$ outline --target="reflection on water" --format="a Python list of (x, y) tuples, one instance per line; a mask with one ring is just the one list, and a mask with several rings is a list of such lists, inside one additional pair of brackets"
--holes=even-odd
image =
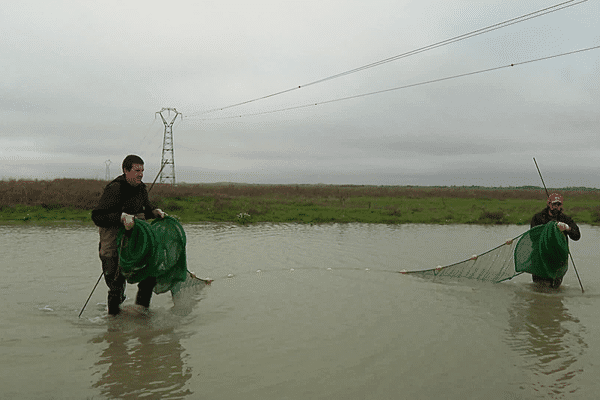
[(181, 292), (174, 300), (174, 307), (168, 311), (161, 310), (142, 313), (133, 306), (124, 307), (123, 312), (116, 317), (108, 317), (107, 331), (90, 342), (97, 344), (107, 344), (100, 354), (95, 366), (101, 376), (91, 387), (99, 389), (102, 395), (112, 399), (137, 399), (142, 397), (168, 399), (181, 399), (193, 394), (187, 384), (192, 376), (192, 369), (184, 362), (186, 351), (180, 341), (190, 336), (181, 329), (182, 318), (188, 316), (202, 297), (199, 291), (193, 292)]
[(583, 368), (578, 367), (578, 362), (587, 347), (582, 336), (582, 327), (579, 320), (571, 315), (564, 303), (565, 299), (560, 293), (549, 294), (533, 291), (516, 291), (516, 301), (509, 310), (508, 344), (524, 359), (524, 368), (531, 372), (531, 381), (527, 383), (532, 386), (535, 391), (543, 395), (560, 396), (575, 392), (580, 388), (575, 386), (577, 381), (575, 377), (583, 372)]
[(109, 344), (101, 354), (96, 366), (108, 365), (108, 369), (92, 387), (100, 389), (101, 393), (109, 398), (135, 399), (153, 394), (162, 398), (182, 398), (193, 393), (184, 386), (191, 377), (191, 370), (185, 367), (183, 360), (184, 349), (180, 343), (181, 337), (176, 333), (174, 328), (158, 329), (149, 327), (150, 319), (139, 321), (113, 321), (108, 331), (100, 337), (94, 339), (95, 344), (105, 342)]

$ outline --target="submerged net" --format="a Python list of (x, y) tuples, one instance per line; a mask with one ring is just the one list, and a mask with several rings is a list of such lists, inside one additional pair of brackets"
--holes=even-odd
[(508, 280), (522, 273), (516, 271), (513, 256), (517, 241), (523, 234), (506, 241), (502, 244), (488, 251), (478, 255), (475, 255), (465, 260), (444, 266), (423, 270), (408, 271), (404, 270), (399, 273), (414, 275), (422, 277), (441, 277), (471, 279), (488, 282), (496, 283)]
[(119, 251), (119, 260), (122, 272), (129, 283), (137, 283), (149, 277), (155, 277), (157, 281), (154, 292), (158, 294), (181, 287), (180, 282), (185, 282), (189, 275), (187, 270), (186, 255), (186, 237), (182, 225), (174, 218), (168, 216), (164, 218), (154, 220), (150, 223), (136, 218), (134, 228), (128, 232), (121, 228), (117, 239), (120, 244)]
[(194, 294), (206, 286), (211, 284), (214, 281), (210, 279), (206, 279), (198, 278), (193, 272), (188, 272), (185, 281), (177, 283), (171, 287), (171, 291), (174, 298), (180, 298), (187, 294)]
[(552, 221), (544, 225), (537, 226), (531, 229), (522, 236), (517, 245), (514, 252), (515, 264), (515, 270), (518, 272), (527, 272), (545, 278), (554, 279), (561, 278), (566, 274), (568, 267), (568, 255), (569, 253), (568, 242), (565, 235), (559, 230), (556, 222)]

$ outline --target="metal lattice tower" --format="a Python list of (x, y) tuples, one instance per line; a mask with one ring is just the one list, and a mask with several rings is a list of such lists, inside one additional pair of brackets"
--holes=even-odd
[(107, 160), (105, 161), (106, 167), (105, 180), (110, 180), (110, 167), (109, 167), (112, 162), (110, 161), (112, 160)]
[[(174, 108), (163, 108), (155, 114), (159, 114), (165, 126), (161, 164), (162, 170), (160, 174), (160, 183), (169, 183), (175, 186), (175, 170), (174, 155), (173, 140), (172, 127), (178, 115), (182, 115)], [(171, 112), (176, 113), (169, 123), (162, 114), (167, 110), (170, 118)]]

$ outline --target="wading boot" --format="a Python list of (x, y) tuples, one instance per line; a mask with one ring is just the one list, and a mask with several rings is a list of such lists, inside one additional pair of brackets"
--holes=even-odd
[(109, 289), (108, 292), (108, 313), (111, 315), (117, 315), (120, 311), (120, 305), (125, 299), (125, 291), (126, 281), (124, 276), (120, 274), (118, 263), (118, 258), (108, 257), (101, 257), (101, 258), (105, 281)]
[(145, 279), (138, 284), (138, 290), (135, 303), (146, 308), (149, 308), (151, 298), (153, 289), (156, 284), (156, 277), (150, 277)]
[(109, 293), (108, 300), (108, 314), (111, 315), (116, 315), (120, 313), (121, 309), (120, 310), (121, 299), (118, 297), (111, 296)]

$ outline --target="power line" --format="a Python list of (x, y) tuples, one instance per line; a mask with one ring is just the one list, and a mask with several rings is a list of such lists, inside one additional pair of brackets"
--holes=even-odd
[(226, 117), (206, 118), (200, 119), (203, 121), (209, 120), (230, 119), (268, 114), (316, 106), (331, 103), (364, 97), (404, 89), (460, 78), (490, 72), (521, 65), (579, 53), (592, 50), (600, 49), (600, 45), (591, 47), (539, 58), (486, 69), (464, 73), (436, 79), (415, 83), (397, 87), (361, 94), (330, 100), (279, 109), (261, 112), (244, 114)]
[(450, 44), (506, 27), (535, 18), (589, 1), (587, 0), (569, 0), (564, 2), (548, 7), (514, 18), (482, 28), (429, 45), (407, 52), (359, 67), (349, 70), (299, 86), (291, 88), (253, 99), (218, 108), (186, 115), (188, 118), (212, 112), (219, 111), (247, 104), (272, 97), (331, 80), (378, 66), (417, 54)]

